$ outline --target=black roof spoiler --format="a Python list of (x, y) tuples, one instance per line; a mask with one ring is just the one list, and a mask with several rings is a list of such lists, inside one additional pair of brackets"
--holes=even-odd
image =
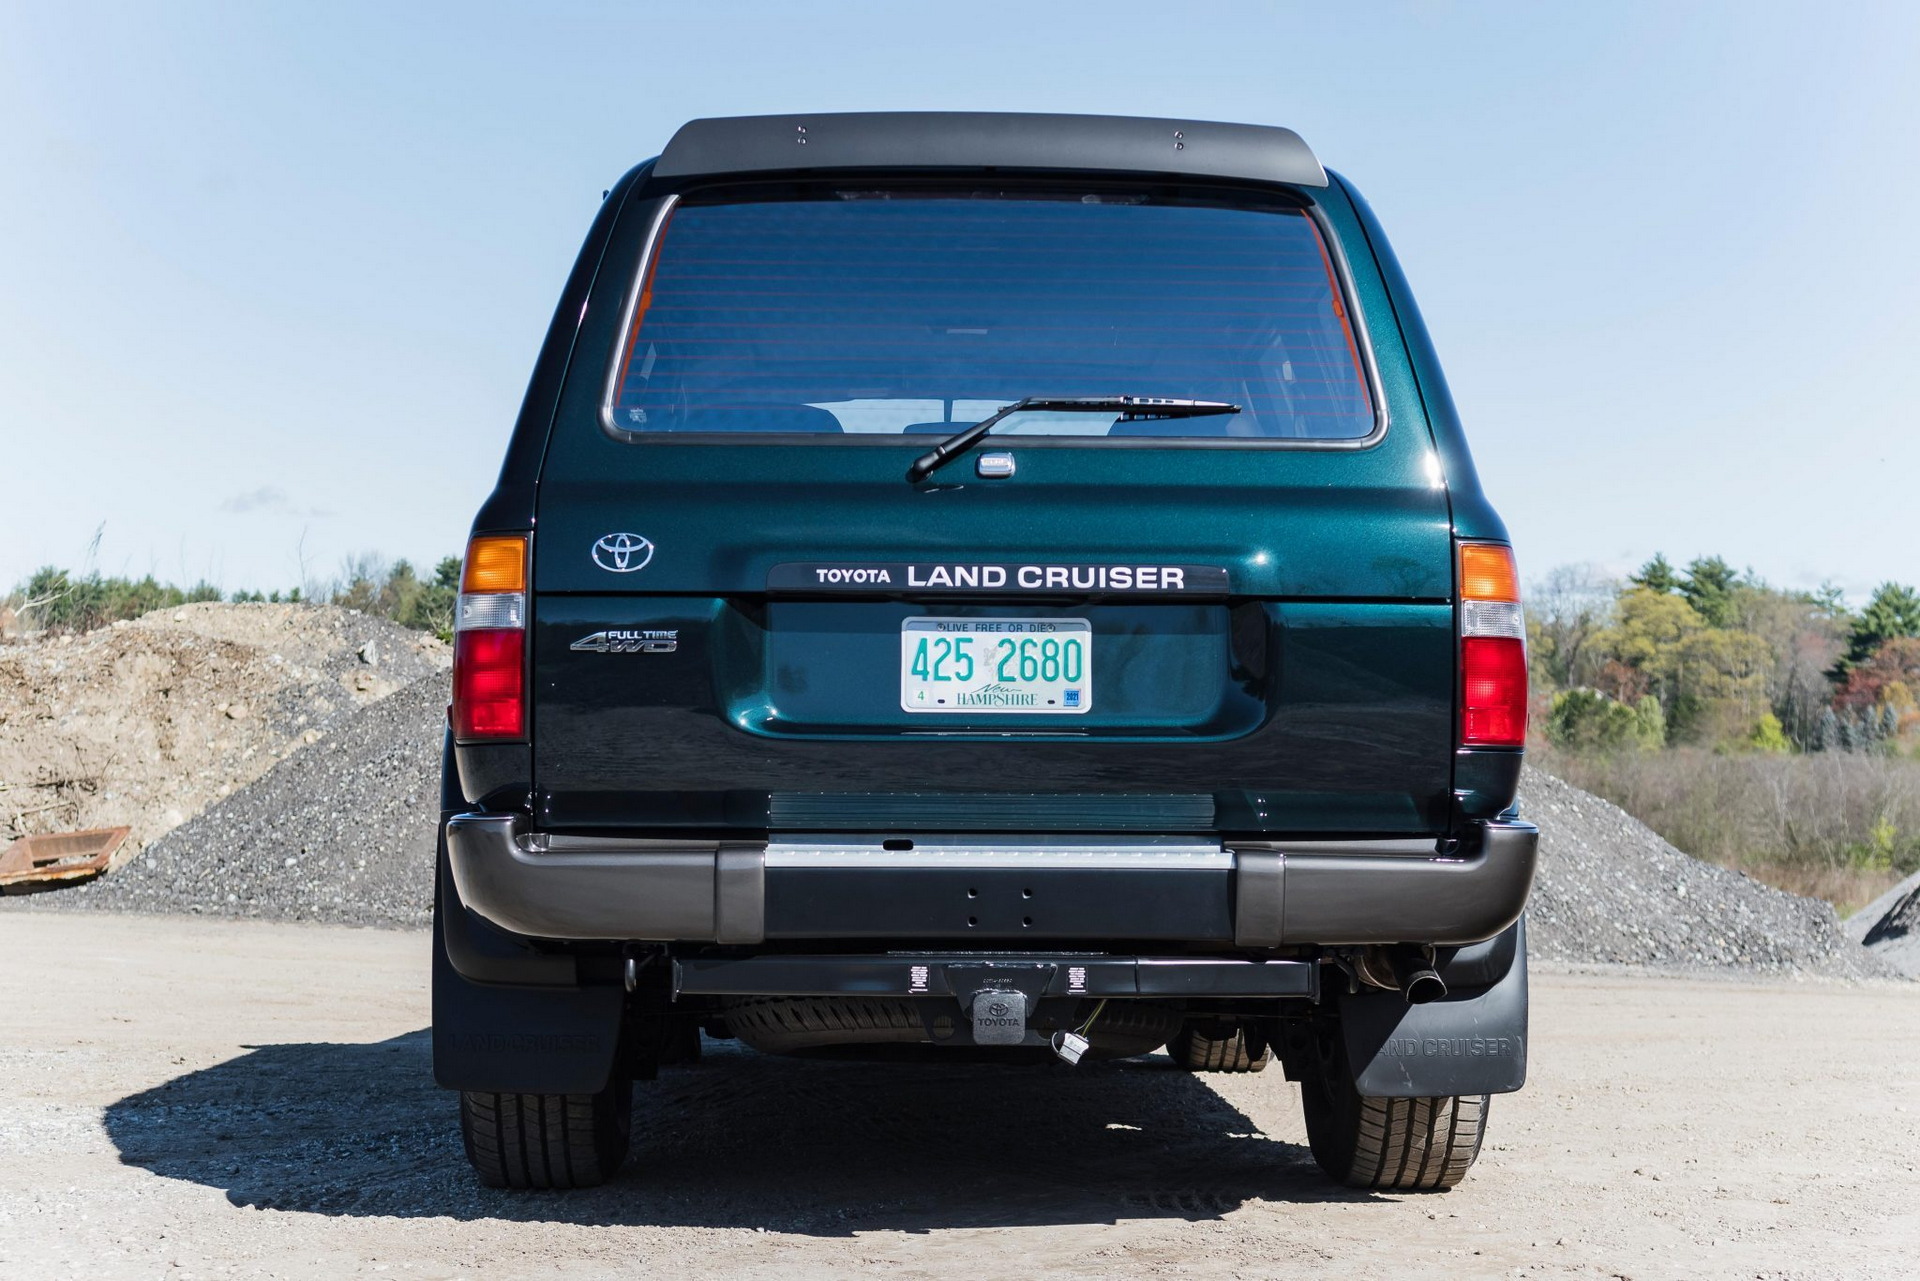
[(654, 177), (671, 178), (776, 171), (888, 168), (1000, 168), (1166, 174), (1200, 178), (1249, 180), (1317, 187), (1328, 185), (1326, 173), (1306, 143), (1293, 130), (1277, 127), (1184, 120), (1083, 115), (949, 112), (879, 112), (713, 118), (690, 121), (678, 130), (653, 168)]

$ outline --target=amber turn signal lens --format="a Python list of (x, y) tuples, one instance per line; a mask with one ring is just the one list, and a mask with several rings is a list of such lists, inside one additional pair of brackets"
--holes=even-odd
[(1520, 598), (1516, 566), (1511, 548), (1501, 544), (1463, 543), (1459, 546), (1460, 568), (1460, 595), (1463, 600), (1475, 601), (1518, 602)]
[(462, 588), (463, 593), (524, 592), (526, 588), (527, 538), (523, 535), (508, 536), (482, 536), (473, 538), (469, 543), (463, 571)]

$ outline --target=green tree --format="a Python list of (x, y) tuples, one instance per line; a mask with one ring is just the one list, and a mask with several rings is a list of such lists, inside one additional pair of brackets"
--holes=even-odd
[(401, 559), (393, 564), (381, 589), (378, 603), (381, 612), (395, 621), (405, 621), (414, 615), (423, 588), (409, 560)]
[(461, 563), (457, 556), (440, 559), (430, 580), (422, 581), (409, 561), (402, 559), (388, 564), (375, 554), (366, 553), (348, 559), (343, 565), (341, 580), (331, 593), (331, 603), (390, 619), (408, 627), (432, 631), (444, 638), (451, 640), (459, 583)]
[(1657, 698), (1649, 694), (1640, 697), (1634, 705), (1633, 710), (1636, 722), (1636, 734), (1642, 745), (1649, 748), (1658, 748), (1666, 745), (1667, 725), (1663, 707)]
[(1745, 631), (1708, 627), (1684, 638), (1672, 660), (1676, 669), (1669, 717), (1683, 738), (1722, 744), (1736, 742), (1745, 737), (1760, 713), (1770, 710), (1767, 695), (1767, 678), (1773, 658), (1763, 639)]
[(1683, 595), (1661, 593), (1640, 584), (1623, 593), (1616, 604), (1614, 624), (1596, 639), (1595, 646), (1613, 660), (1603, 668), (1600, 682), (1624, 699), (1637, 700), (1641, 693), (1652, 693), (1664, 708), (1670, 737), (1679, 741), (1737, 742), (1745, 737), (1761, 712), (1770, 711), (1769, 686), (1776, 664), (1767, 640), (1743, 629), (1712, 627)]
[(1658, 594), (1672, 594), (1680, 590), (1681, 580), (1674, 568), (1660, 552), (1634, 574), (1629, 576), (1629, 582)]
[(1577, 751), (1605, 753), (1624, 749), (1659, 746), (1657, 739), (1649, 742), (1645, 719), (1630, 708), (1597, 690), (1578, 688), (1557, 694), (1551, 702), (1547, 725), (1548, 737), (1558, 746)]
[(1688, 566), (1677, 590), (1711, 626), (1721, 628), (1738, 626), (1739, 621), (1735, 594), (1742, 581), (1738, 573), (1721, 556), (1695, 558)]
[(1842, 683), (1853, 667), (1870, 660), (1886, 641), (1902, 638), (1920, 637), (1920, 594), (1913, 587), (1886, 581), (1876, 589), (1867, 606), (1853, 622), (1848, 635), (1846, 651), (1830, 675), (1837, 683)]
[(156, 581), (150, 574), (137, 580), (120, 577), (103, 577), (96, 572), (80, 576), (56, 567), (45, 567), (35, 572), (21, 590), (17, 611), (32, 627), (52, 631), (82, 632), (159, 609), (221, 599), (221, 591), (204, 581), (185, 589)]
[(1841, 619), (1849, 618), (1849, 611), (1846, 605), (1843, 591), (1838, 585), (1830, 581), (1823, 581), (1814, 591), (1805, 593), (1805, 600), (1828, 618)]
[(1612, 658), (1647, 675), (1664, 703), (1670, 703), (1678, 668), (1679, 648), (1685, 641), (1705, 628), (1705, 622), (1686, 600), (1676, 595), (1661, 593), (1643, 583), (1623, 593), (1616, 604), (1615, 621), (1600, 641)]
[(407, 626), (435, 632), (444, 639), (451, 640), (462, 563), (458, 557), (446, 557), (437, 564), (431, 580), (415, 584), (403, 610), (394, 614), (395, 620)]
[(1791, 745), (1784, 732), (1780, 720), (1770, 712), (1762, 715), (1749, 736), (1748, 745), (1755, 751), (1771, 754), (1785, 754), (1791, 750)]

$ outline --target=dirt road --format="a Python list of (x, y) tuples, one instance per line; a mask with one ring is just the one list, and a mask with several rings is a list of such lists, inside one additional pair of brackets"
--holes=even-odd
[(807, 1063), (763, 1058), (725, 1046), (641, 1089), (635, 1159), (614, 1186), (578, 1195), (511, 1195), (479, 1189), (460, 1158), (450, 1099), (429, 1083), (423, 933), (99, 915), (13, 913), (0, 920), (0, 1277), (184, 1277), (1011, 1276), (1896, 1276), (1920, 1261), (1920, 988), (1758, 985), (1544, 974), (1535, 981), (1533, 1081), (1525, 1093), (1494, 1101), (1491, 1146), (1464, 1187), (1448, 1195), (1377, 1196), (1328, 1187), (1310, 1165), (1292, 1086), (1280, 1076), (1192, 1078), (1157, 1060), (1060, 1070)]

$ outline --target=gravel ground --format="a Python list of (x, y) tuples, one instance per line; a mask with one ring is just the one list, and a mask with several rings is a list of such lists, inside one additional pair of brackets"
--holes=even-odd
[(1920, 872), (1916, 872), (1845, 921), (1846, 932), (1882, 961), (1910, 977), (1920, 978)]
[(1864, 949), (1845, 931), (1831, 905), (1768, 887), (1742, 874), (1686, 856), (1618, 807), (1537, 770), (1527, 769), (1520, 786), (1522, 815), (1542, 828), (1542, 859), (1529, 907), (1529, 945), (1533, 956), (1574, 962), (1637, 965), (1684, 970), (1857, 978), (1891, 976), (1898, 971)]
[(73, 889), (7, 901), (61, 909), (193, 913), (376, 925), (417, 925), (430, 920), (442, 734), (449, 691), (447, 678), (436, 673), (359, 712), (328, 736), (298, 751), (261, 777), (155, 842), (139, 858), (101, 879)]
[(429, 1076), (427, 933), (244, 921), (47, 913), (12, 917), (0, 931), (0, 974), (40, 976), (0, 990), (0, 1278), (488, 1278), (989, 1278), (1738, 1278), (1805, 1281), (1909, 1276), (1920, 1253), (1920, 1120), (1912, 1067), (1920, 1055), (1920, 987), (1904, 983), (1732, 983), (1535, 971), (1528, 1087), (1493, 1100), (1487, 1146), (1465, 1183), (1447, 1194), (1375, 1194), (1328, 1185), (1308, 1156), (1297, 1088), (1280, 1073), (1190, 1076), (1159, 1055), (1081, 1068), (809, 1061), (748, 1054), (729, 1042), (635, 1090), (634, 1155), (610, 1186), (574, 1194), (504, 1193), (479, 1187), (461, 1153), (453, 1100)]

